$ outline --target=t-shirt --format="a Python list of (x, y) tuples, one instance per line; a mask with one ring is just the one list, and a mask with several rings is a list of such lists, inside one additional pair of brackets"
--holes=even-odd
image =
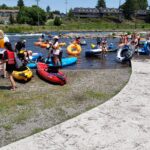
[(57, 41), (54, 45), (54, 47), (58, 47), (59, 48), (53, 49), (53, 54), (55, 55), (59, 55), (60, 51), (59, 47), (59, 43)]

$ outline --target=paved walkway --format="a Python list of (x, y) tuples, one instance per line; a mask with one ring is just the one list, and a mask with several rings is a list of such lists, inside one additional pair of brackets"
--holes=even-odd
[(141, 61), (139, 60), (132, 60), (132, 67), (133, 71), (129, 82), (121, 92), (109, 101), (81, 115), (49, 129), (17, 142), (9, 145), (0, 149), (1, 150), (150, 150), (150, 60)]

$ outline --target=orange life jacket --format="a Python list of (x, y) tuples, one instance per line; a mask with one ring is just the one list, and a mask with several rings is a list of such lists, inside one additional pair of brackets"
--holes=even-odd
[(5, 51), (7, 51), (8, 59), (8, 64), (15, 64), (15, 56), (14, 52), (7, 50)]
[(0, 39), (0, 48), (4, 48), (4, 43), (5, 43), (4, 39)]

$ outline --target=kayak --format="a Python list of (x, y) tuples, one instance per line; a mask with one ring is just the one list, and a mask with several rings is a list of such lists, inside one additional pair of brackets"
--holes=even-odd
[(30, 62), (27, 64), (27, 68), (28, 67), (31, 69), (36, 69), (37, 65), (37, 63), (35, 62)]
[(87, 42), (85, 40), (81, 40), (80, 42), (80, 46), (81, 44), (82, 46), (87, 45)]
[(141, 55), (149, 55), (150, 53), (150, 47), (148, 41), (140, 41), (139, 44), (139, 48), (138, 46), (137, 52)]
[(85, 56), (88, 57), (94, 56), (100, 54), (102, 51), (102, 49), (92, 49), (90, 50), (85, 52)]
[[(76, 63), (78, 59), (75, 57), (72, 57), (68, 58), (62, 58), (62, 65), (59, 66), (64, 67), (72, 65)], [(47, 62), (47, 58), (45, 61), (49, 64), (49, 66), (54, 66), (50, 58), (48, 61), (49, 62)]]
[(37, 73), (40, 77), (49, 82), (55, 84), (63, 85), (66, 84), (66, 78), (64, 74), (65, 73), (59, 72), (61, 71), (55, 72), (53, 72), (49, 71), (48, 66), (47, 64), (40, 62), (38, 62), (37, 65)]
[(32, 53), (31, 57), (30, 55), (29, 58), (31, 61), (35, 61), (41, 57), (43, 57), (43, 54), (41, 53)]
[(34, 42), (35, 47), (36, 46), (39, 46), (43, 43), (41, 42)]
[(22, 81), (26, 81), (30, 80), (33, 76), (33, 74), (31, 70), (27, 67), (22, 67), (24, 68), (21, 68), (17, 70), (13, 71), (12, 75), (14, 79)]
[[(40, 44), (41, 49), (42, 48), (46, 48), (50, 46), (50, 44), (46, 43), (44, 43), (44, 42)], [(66, 46), (66, 43), (64, 42), (60, 43), (59, 44), (60, 47)]]

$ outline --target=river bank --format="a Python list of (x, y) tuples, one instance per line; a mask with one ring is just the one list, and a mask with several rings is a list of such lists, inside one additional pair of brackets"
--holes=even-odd
[(0, 78), (1, 85), (0, 88), (0, 147), (20, 139), (38, 132), (45, 129), (53, 126), (80, 114), (91, 109), (92, 108), (103, 103), (108, 100), (119, 92), (124, 86), (128, 82), (131, 72), (131, 68), (125, 68), (120, 69), (110, 69), (74, 70), (63, 70), (67, 76), (68, 80), (66, 86), (60, 86), (52, 85), (42, 80), (41, 81), (34, 71), (34, 77), (29, 83), (23, 84), (17, 83), (18, 89), (14, 92), (8, 90), (9, 84), (8, 79), (4, 79)]

